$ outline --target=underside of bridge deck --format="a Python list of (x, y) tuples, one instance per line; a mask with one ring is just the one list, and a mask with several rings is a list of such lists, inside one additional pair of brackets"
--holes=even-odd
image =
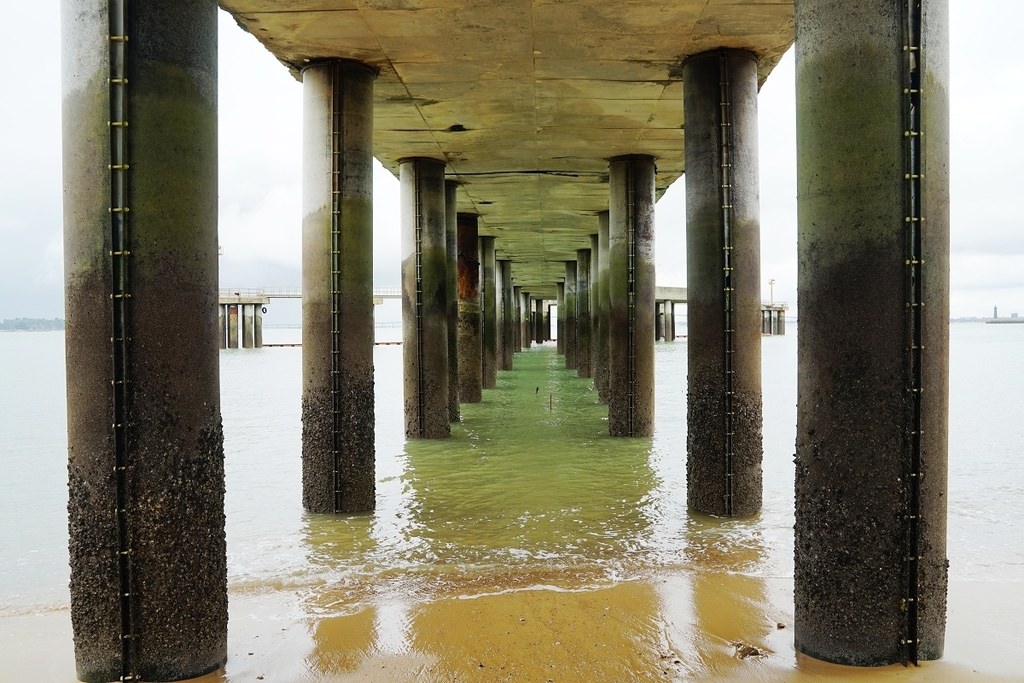
[(449, 179), (459, 180), (458, 211), (478, 213), (480, 235), (496, 235), (497, 258), (512, 260), (515, 282), (536, 297), (555, 298), (555, 282), (564, 277), (564, 261), (574, 259), (576, 250), (589, 247), (589, 235), (596, 230), (598, 212), (608, 209), (608, 158), (628, 154), (652, 155), (657, 160), (656, 189), (658, 196), (685, 170), (681, 63), (689, 56), (717, 48), (741, 48), (756, 55), (761, 83), (793, 41), (793, 2), (694, 0), (664, 3), (635, 0), (596, 0), (584, 3), (543, 0), (305, 0), (290, 3), (265, 0), (222, 0), (221, 6), (297, 75), (308, 63), (327, 58), (353, 59), (379, 69), (374, 98), (374, 155), (395, 174), (402, 157), (431, 157), (445, 162)]

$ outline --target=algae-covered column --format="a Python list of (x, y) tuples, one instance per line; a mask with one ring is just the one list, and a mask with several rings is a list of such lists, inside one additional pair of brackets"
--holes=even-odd
[(747, 516), (760, 511), (762, 499), (762, 437), (759, 205), (757, 119), (757, 63), (753, 54), (740, 50), (718, 50), (691, 57), (684, 65), (684, 115), (686, 119), (686, 220), (688, 309), (687, 496), (689, 508), (719, 516)]
[(477, 403), (482, 400), (482, 372), (480, 266), (478, 227), (478, 215), (460, 212), (457, 216), (457, 278), (458, 312), (457, 327), (459, 394), (460, 402)]
[(598, 250), (597, 269), (598, 275), (595, 301), (591, 303), (596, 308), (595, 351), (592, 361), (595, 384), (600, 402), (608, 403), (609, 394), (609, 291), (608, 287), (609, 259), (609, 211), (604, 211), (599, 214)]
[(577, 298), (577, 261), (565, 261), (564, 301), (566, 310), (564, 327), (565, 337), (564, 353), (566, 369), (577, 369), (577, 333), (576, 320)]
[(564, 282), (556, 282), (556, 304), (557, 308), (556, 335), (556, 353), (564, 355), (565, 351), (564, 329), (565, 325), (565, 289)]
[(447, 284), (448, 279), (445, 208), (444, 163), (435, 159), (418, 157), (400, 160), (400, 176), (402, 223), (402, 280), (405, 431), (407, 437), (441, 438), (449, 435), (448, 381)]
[(515, 315), (514, 290), (512, 283), (512, 263), (508, 260), (499, 261), (501, 281), (501, 308), (502, 312), (501, 321), (501, 349), (500, 370), (512, 370), (515, 347), (514, 343)]
[(577, 254), (576, 322), (577, 358), (577, 373), (579, 377), (591, 377), (591, 353), (592, 347), (591, 336), (592, 332), (591, 327), (590, 295), (591, 251), (587, 249), (578, 249)]
[(948, 388), (949, 191), (948, 10), (945, 1), (895, 3), (861, 0), (841, 3), (806, 0), (795, 5), (799, 39), (796, 49), (799, 228), (798, 236), (800, 313), (796, 461), (795, 589), (795, 646), (803, 654), (842, 664), (877, 665), (942, 657), (947, 594), (946, 507)]
[(519, 351), (529, 347), (530, 340), (528, 335), (524, 333), (530, 317), (530, 311), (528, 303), (524, 306), (524, 300), (528, 302), (528, 293), (524, 293), (521, 286), (513, 286), (513, 293), (512, 304), (514, 313), (512, 317), (513, 321), (512, 330), (514, 351)]
[(303, 70), (304, 110), (304, 146), (302, 264), (303, 347), (302, 448), (303, 505), (308, 511), (324, 513), (367, 511), (375, 508), (373, 373), (372, 232), (372, 117), (374, 71), (359, 63), (334, 60), (314, 63)]
[(497, 311), (499, 303), (497, 292), (497, 270), (495, 256), (495, 236), (481, 236), (480, 241), (482, 287), (481, 303), (482, 311), (482, 322), (481, 343), (482, 349), (481, 362), (482, 388), (495, 388), (498, 362), (498, 343), (499, 335)]
[(541, 298), (537, 298), (534, 303), (535, 311), (535, 317), (534, 321), (535, 325), (534, 330), (536, 343), (541, 344), (546, 341), (544, 331), (545, 314), (544, 305), (544, 300)]
[(460, 422), (459, 370), (457, 338), (458, 316), (457, 271), (458, 267), (457, 248), (457, 194), (458, 182), (445, 180), (445, 206), (447, 277), (447, 311), (448, 367), (449, 374), (448, 393), (449, 421)]
[(609, 433), (613, 436), (649, 436), (653, 430), (654, 406), (654, 303), (655, 283), (654, 260), (654, 213), (655, 167), (653, 157), (637, 155), (612, 158), (610, 162), (609, 262)]
[(599, 233), (593, 233), (590, 237), (591, 244), (590, 251), (589, 290), (590, 330), (590, 376), (595, 380), (594, 385), (596, 390), (598, 343), (598, 301), (599, 257)]
[(71, 619), (77, 675), (82, 681), (177, 680), (202, 675), (223, 665), (227, 656), (227, 609), (223, 446), (218, 375), (217, 138), (217, 6), (215, 2), (132, 3), (116, 0), (80, 0), (62, 5), (64, 241)]

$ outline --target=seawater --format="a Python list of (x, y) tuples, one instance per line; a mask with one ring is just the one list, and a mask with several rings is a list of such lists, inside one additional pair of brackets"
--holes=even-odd
[[(658, 570), (685, 567), (770, 579), (792, 578), (793, 471), (796, 401), (796, 325), (789, 335), (762, 339), (764, 410), (764, 510), (755, 520), (718, 520), (686, 512), (685, 424), (686, 340), (656, 345), (656, 420), (653, 438), (615, 440), (607, 436), (606, 408), (598, 403), (590, 381), (576, 377), (549, 343), (517, 354), (513, 371), (499, 373), (497, 390), (485, 390), (483, 403), (462, 405), (462, 418), (449, 439), (406, 441), (402, 433), (402, 347), (378, 346), (375, 351), (377, 484), (377, 512), (339, 517), (306, 514), (301, 508), (300, 440), (301, 348), (225, 350), (220, 355), (225, 448), (229, 586), (234, 596), (281, 590), (297, 596), (301, 613), (322, 618), (355, 614), (372, 603), (386, 617), (388, 606), (415, 599), (462, 598), (534, 589), (575, 591), (619, 585)], [(958, 582), (1024, 582), (1024, 535), (1014, 530), (1024, 497), (1024, 436), (1019, 399), (1024, 373), (1024, 325), (952, 324), (950, 369), (949, 550), (951, 579)], [(68, 609), (66, 441), (63, 333), (0, 333), (0, 437), (3, 444), (0, 483), (0, 619)], [(299, 341), (299, 330), (267, 329), (265, 341)]]

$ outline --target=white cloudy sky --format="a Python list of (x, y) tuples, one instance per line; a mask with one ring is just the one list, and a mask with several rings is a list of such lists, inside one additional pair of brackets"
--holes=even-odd
[[(951, 0), (952, 316), (988, 315), (996, 304), (1002, 313), (1024, 312), (1024, 230), (1016, 199), (1024, 178), (1019, 169), (1024, 153), (1024, 140), (1019, 132), (1024, 116), (1024, 69), (1017, 43), (1024, 7), (1018, 0)], [(226, 286), (298, 286), (300, 256), (301, 86), (250, 37), (221, 15), (220, 202), (221, 283)], [(63, 316), (60, 129), (59, 0), (40, 0), (30, 3), (14, 3), (4, 9), (6, 25), (22, 28), (7, 32), (0, 46), (0, 85), (4, 94), (0, 115), (0, 318)], [(793, 66), (791, 53), (770, 77), (760, 96), (760, 132), (763, 289), (768, 298), (768, 278), (775, 278), (774, 299), (794, 302), (796, 297), (796, 225)], [(375, 177), (375, 285), (393, 286), (399, 283), (397, 181), (380, 167)], [(678, 181), (657, 205), (658, 284), (685, 285), (683, 181)]]

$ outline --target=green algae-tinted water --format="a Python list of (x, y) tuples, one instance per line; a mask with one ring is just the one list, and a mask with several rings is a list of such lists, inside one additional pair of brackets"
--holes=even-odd
[(685, 343), (659, 345), (660, 368), (664, 381), (659, 434), (652, 438), (612, 438), (607, 435), (607, 407), (599, 403), (591, 381), (566, 368), (550, 343), (515, 354), (515, 370), (499, 373), (497, 388), (484, 391), (483, 403), (462, 405), (462, 423), (453, 425), (451, 438), (438, 440), (393, 439), (401, 424), (397, 401), (391, 401), (390, 366), (378, 363), (378, 509), (376, 514), (342, 517), (303, 515), (304, 535), (313, 582), (346, 586), (344, 602), (360, 602), (372, 593), (415, 590), (455, 594), (509, 590), (541, 584), (566, 588), (622, 581), (658, 567), (697, 562), (765, 573), (786, 565), (789, 546), (782, 505), (778, 511), (778, 556), (766, 555), (764, 537), (774, 518), (728, 521), (687, 514), (685, 507)]

